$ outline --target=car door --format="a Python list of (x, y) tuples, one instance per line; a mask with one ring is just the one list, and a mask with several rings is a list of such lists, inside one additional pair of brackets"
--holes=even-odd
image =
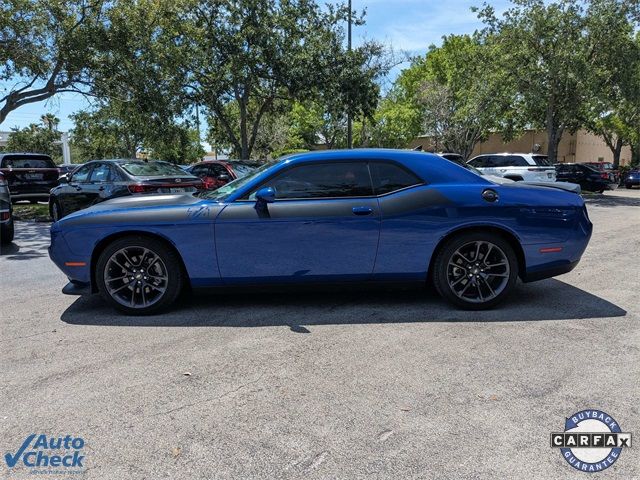
[(84, 187), (84, 203), (80, 208), (86, 208), (99, 202), (106, 196), (109, 196), (110, 187), (112, 180), (111, 169), (109, 164), (102, 162), (94, 165), (94, 166), (89, 177), (89, 182)]
[(574, 182), (570, 170), (570, 166), (566, 165), (559, 164), (555, 166), (556, 170), (556, 180), (563, 182)]
[[(319, 280), (358, 280), (370, 278), (374, 268), (380, 229), (379, 202), (374, 194), (367, 162), (347, 162), (339, 161), (295, 165), (267, 180), (244, 198), (225, 207), (216, 220), (215, 229), (216, 248), (221, 277), (225, 283), (274, 281), (279, 282), (301, 282)], [(258, 206), (254, 195), (258, 189), (267, 186), (276, 189), (275, 202)]]
[(71, 174), (68, 184), (64, 185), (63, 189), (58, 195), (58, 200), (64, 215), (80, 210), (87, 201), (86, 197), (87, 195), (86, 188), (89, 183), (89, 177), (94, 164), (90, 163), (79, 168)]

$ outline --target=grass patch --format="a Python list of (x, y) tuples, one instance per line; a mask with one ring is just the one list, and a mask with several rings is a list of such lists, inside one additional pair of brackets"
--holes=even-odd
[(23, 204), (19, 203), (13, 205), (13, 215), (15, 220), (38, 222), (46, 222), (51, 221), (48, 204)]

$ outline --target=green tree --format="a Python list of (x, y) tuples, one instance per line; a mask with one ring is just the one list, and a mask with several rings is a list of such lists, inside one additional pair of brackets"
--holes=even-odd
[(58, 119), (50, 114), (42, 116), (48, 119), (47, 123), (43, 122), (40, 124), (32, 124), (22, 129), (14, 128), (9, 136), (6, 147), (6, 151), (21, 152), (38, 153), (50, 155), (54, 160), (59, 161), (61, 158), (60, 133), (57, 129)]
[(371, 144), (381, 146), (402, 147), (419, 134), (426, 134), (433, 140), (433, 149), (452, 151), (468, 157), (477, 143), (487, 136), (492, 129), (499, 127), (507, 99), (496, 82), (492, 69), (493, 53), (490, 46), (478, 36), (452, 35), (444, 38), (441, 47), (431, 46), (427, 54), (413, 59), (411, 66), (403, 71), (375, 115), (375, 122), (371, 127)]
[(378, 74), (372, 60), (380, 51), (380, 47), (373, 44), (366, 44), (349, 53), (345, 51), (343, 26), (347, 12), (344, 7), (321, 6), (312, 0), (291, 0), (284, 2), (274, 2), (270, 0), (252, 0), (241, 2), (226, 0), (194, 0), (184, 28), (189, 29), (190, 52), (182, 57), (190, 61), (185, 68), (190, 78), (188, 84), (195, 100), (205, 107), (213, 119), (216, 144), (228, 143), (241, 158), (250, 158), (258, 137), (261, 123), (265, 116), (273, 111), (279, 101), (306, 100), (318, 101), (326, 112), (333, 113), (323, 100), (332, 100), (333, 104), (339, 104), (342, 112), (350, 112), (354, 115), (372, 113), (378, 96), (378, 88), (373, 80)]
[(73, 115), (74, 127), (71, 131), (71, 143), (73, 148), (80, 153), (82, 161), (104, 158), (135, 158), (139, 152), (144, 151), (154, 158), (179, 163), (192, 163), (201, 159), (205, 152), (200, 144), (197, 133), (188, 123), (180, 123), (160, 118), (150, 118), (136, 110), (128, 103), (119, 102), (115, 100), (91, 111), (82, 111)]
[[(620, 32), (614, 30), (637, 13), (637, 0), (558, 0), (550, 3), (540, 0), (513, 0), (514, 5), (499, 18), (491, 6), (485, 6), (478, 15), (487, 25), (483, 33), (487, 42), (493, 45), (496, 56), (495, 69), (502, 81), (505, 89), (511, 96), (511, 107), (508, 116), (515, 125), (546, 129), (548, 154), (552, 162), (557, 161), (557, 148), (564, 132), (574, 132), (585, 124), (585, 110), (593, 98), (593, 81), (600, 81), (606, 76), (601, 74), (612, 67), (611, 77), (619, 73), (608, 52), (616, 48)], [(618, 57), (618, 65), (626, 60)]]
[(108, 2), (80, 0), (5, 0), (0, 8), (0, 88), (0, 125), (9, 113), (27, 104), (45, 100), (60, 92), (87, 92), (92, 82), (92, 68), (95, 50), (100, 46), (99, 33), (103, 27), (103, 15)]
[(640, 119), (640, 32), (636, 33), (635, 10), (630, 4), (613, 0), (593, 0), (588, 11), (588, 30), (592, 45), (605, 44), (607, 48), (594, 49), (590, 82), (591, 94), (586, 106), (585, 123), (590, 130), (602, 137), (613, 153), (613, 164), (618, 168), (622, 146), (632, 144)]

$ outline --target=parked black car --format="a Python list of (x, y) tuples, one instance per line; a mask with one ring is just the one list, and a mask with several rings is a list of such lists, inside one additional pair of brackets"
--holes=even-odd
[(556, 164), (556, 177), (557, 181), (569, 182), (579, 184), (583, 190), (597, 192), (601, 193), (609, 189), (614, 190), (617, 186), (615, 183), (610, 181), (608, 174), (599, 171), (593, 167), (585, 164), (577, 163), (564, 163), (562, 164)]
[(628, 172), (625, 176), (623, 182), (626, 188), (630, 189), (634, 186), (640, 186), (640, 169), (636, 169)]
[(8, 184), (12, 201), (28, 200), (34, 203), (48, 200), (50, 190), (58, 185), (59, 170), (49, 155), (26, 153), (0, 153), (0, 171), (4, 176)]
[(51, 217), (55, 221), (69, 214), (108, 199), (123, 196), (137, 194), (168, 193), (188, 193), (195, 192), (203, 188), (202, 180), (186, 172), (177, 166), (166, 162), (158, 161), (147, 161), (123, 159), (101, 160), (89, 162), (65, 176), (61, 177), (61, 184), (52, 190), (49, 205)]
[(12, 204), (9, 191), (8, 184), (2, 173), (0, 173), (0, 244), (7, 244), (13, 241), (14, 235), (14, 225), (12, 211)]

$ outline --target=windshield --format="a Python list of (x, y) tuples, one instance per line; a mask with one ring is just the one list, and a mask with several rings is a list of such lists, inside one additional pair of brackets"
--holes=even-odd
[(202, 191), (199, 195), (203, 198), (219, 201), (222, 201), (231, 195), (239, 189), (250, 182), (268, 168), (274, 165), (273, 163), (268, 163), (261, 166), (248, 175), (237, 179), (215, 190), (209, 191)]
[(551, 166), (551, 164), (548, 159), (549, 158), (545, 155), (532, 155), (532, 158), (537, 166)]
[(23, 156), (17, 157), (5, 156), (2, 161), (2, 167), (5, 168), (9, 167), (18, 169), (19, 168), (56, 168), (56, 166), (50, 158), (45, 156)]
[(183, 176), (187, 175), (187, 172), (175, 165), (165, 162), (152, 161), (154, 162), (133, 162), (120, 164), (123, 169), (133, 176)]

